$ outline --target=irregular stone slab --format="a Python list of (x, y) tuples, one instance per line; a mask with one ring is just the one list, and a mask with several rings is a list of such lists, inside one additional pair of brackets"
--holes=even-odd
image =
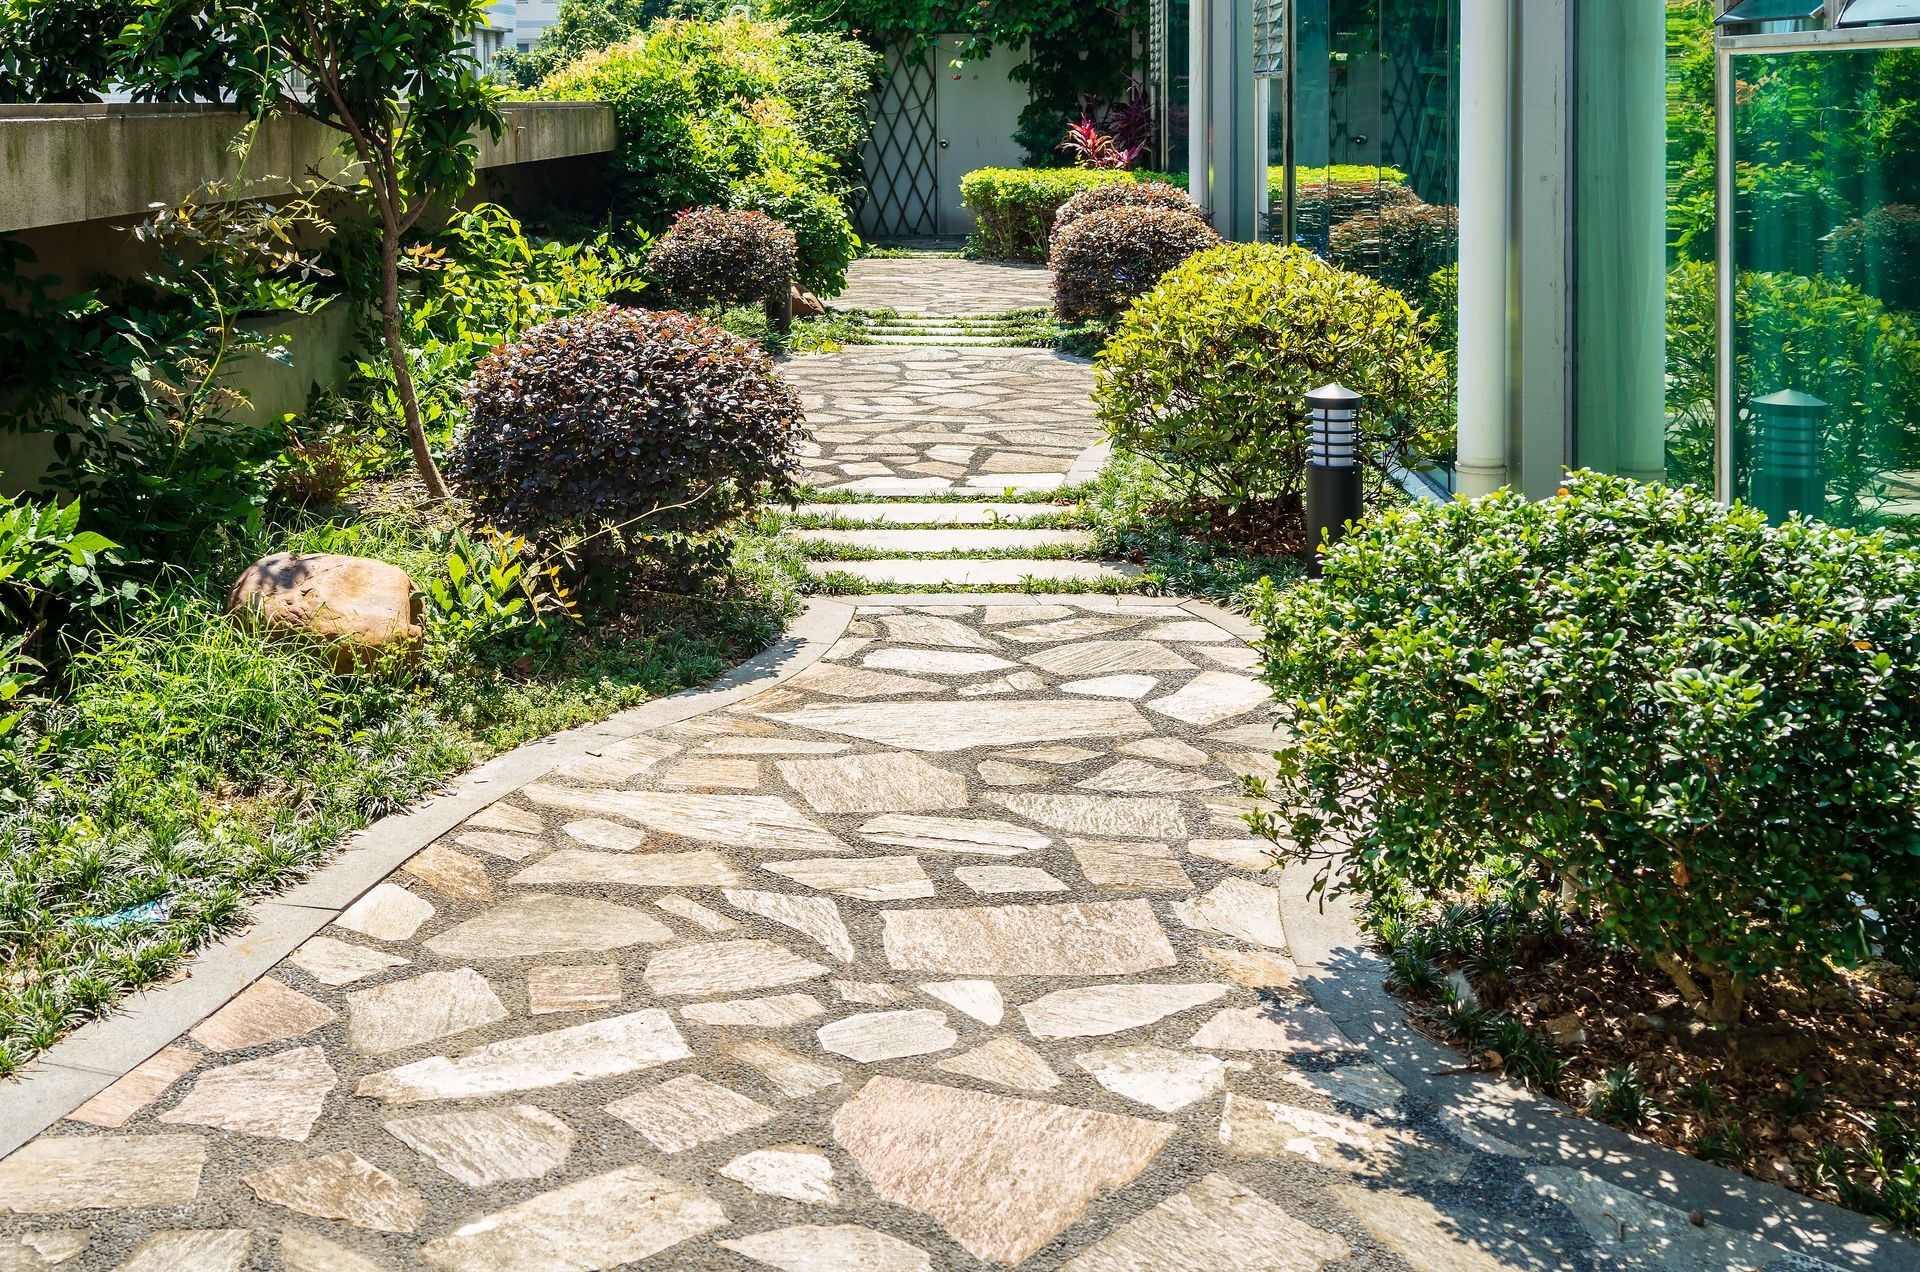
[(394, 1104), (476, 1097), (560, 1086), (642, 1071), (689, 1057), (692, 1053), (664, 1010), (649, 1009), (548, 1032), (483, 1045), (457, 1058), (434, 1057), (360, 1079), (356, 1094)]
[(1227, 1072), (1231, 1067), (1246, 1068), (1245, 1062), (1223, 1061), (1214, 1056), (1176, 1051), (1154, 1045), (1138, 1045), (1094, 1050), (1077, 1055), (1074, 1062), (1104, 1088), (1126, 1098), (1166, 1113), (1172, 1113), (1225, 1089)]
[(916, 613), (881, 616), (878, 620), (884, 629), (888, 640), (897, 644), (936, 646), (963, 649), (995, 649), (994, 642), (963, 624), (952, 619)]
[(1385, 1165), (1389, 1151), (1405, 1138), (1383, 1128), (1373, 1127), (1354, 1119), (1230, 1092), (1226, 1097), (1218, 1136), (1220, 1144), (1230, 1156), (1249, 1159), (1281, 1159), (1294, 1156), (1322, 1165), (1357, 1173)]
[[(987, 626), (1002, 627), (1009, 624), (1029, 624), (1074, 616), (1076, 611), (1066, 606), (1051, 604), (999, 605), (986, 607), (983, 612), (983, 620)], [(951, 506), (957, 511), (969, 511), (994, 505), (966, 504)], [(998, 505), (1004, 509), (1016, 509), (1031, 512), (1035, 505)], [(1003, 522), (1023, 514), (1017, 512), (1002, 512), (1000, 518)], [(940, 507), (940, 505), (902, 505), (913, 507)]]
[[(935, 552), (981, 554), (988, 552), (1028, 552), (1048, 548), (1090, 548), (1095, 540), (1087, 531), (1054, 529), (1004, 528), (961, 529), (944, 527), (932, 529), (888, 529), (860, 530), (808, 529), (786, 531), (800, 542), (824, 543), (876, 552), (903, 554)], [(965, 467), (951, 467), (950, 476), (965, 476)], [(914, 470), (923, 471), (932, 465), (913, 465)]]
[(783, 1028), (825, 1015), (825, 1008), (808, 993), (792, 993), (747, 1000), (688, 1004), (681, 1009), (682, 1019), (699, 1024), (718, 1027)]
[(380, 1266), (327, 1239), (298, 1229), (290, 1228), (281, 1231), (278, 1237), (279, 1252), (286, 1272), (385, 1272)]
[(1038, 1093), (1059, 1085), (1061, 1080), (1038, 1053), (1011, 1037), (1002, 1035), (958, 1056), (935, 1063), (935, 1068), (1013, 1089)]
[(364, 1229), (405, 1234), (415, 1231), (425, 1211), (425, 1200), (419, 1193), (350, 1151), (339, 1151), (242, 1175), (242, 1180), (261, 1202), (317, 1217), (340, 1220)]
[(247, 1265), (253, 1234), (245, 1229), (162, 1230), (150, 1235), (137, 1246), (127, 1260), (118, 1265), (115, 1272), (241, 1272)]
[(1230, 937), (1276, 950), (1286, 949), (1286, 938), (1280, 915), (1280, 893), (1275, 889), (1240, 879), (1227, 879), (1207, 893), (1190, 901), (1174, 904), (1175, 916), (1189, 927)]
[(454, 849), (435, 844), (423, 850), (403, 864), (401, 870), (447, 896), (465, 900), (488, 900), (494, 894), (491, 879), (484, 865), (476, 859)]
[(976, 766), (976, 772), (982, 781), (995, 786), (1012, 787), (1049, 784), (1054, 780), (1052, 775), (1042, 771), (1013, 764), (1005, 761), (986, 760)]
[(750, 1152), (735, 1158), (719, 1168), (719, 1174), (734, 1180), (754, 1193), (810, 1203), (834, 1205), (840, 1200), (832, 1182), (833, 1170), (829, 1157), (820, 1150), (796, 1145)]
[[(788, 682), (791, 687), (834, 697), (860, 699), (945, 694), (951, 691), (949, 685), (824, 661), (808, 668)], [(837, 656), (850, 658), (867, 641), (858, 641), (855, 648)], [(837, 655), (829, 650), (829, 660)]]
[(1165, 844), (1099, 840), (1069, 839), (1068, 845), (1089, 883), (1095, 887), (1122, 888), (1135, 891), (1190, 892), (1195, 885)]
[(628, 852), (637, 850), (647, 843), (649, 837), (645, 831), (600, 818), (587, 818), (570, 822), (563, 828), (566, 834), (587, 846), (612, 851)]
[(1042, 1039), (1100, 1036), (1137, 1028), (1215, 1000), (1228, 993), (1228, 986), (1212, 983), (1135, 984), (1089, 986), (1056, 991), (1019, 1008), (1029, 1032)]
[(1227, 672), (1210, 670), (1201, 672), (1178, 691), (1148, 704), (1148, 709), (1194, 726), (1204, 727), (1255, 709), (1271, 702), (1271, 691), (1256, 680)]
[[(1513, 1272), (1515, 1264), (1498, 1258), (1476, 1243), (1457, 1218), (1443, 1213), (1426, 1200), (1399, 1193), (1340, 1183), (1327, 1190), (1384, 1245), (1421, 1272)], [(1767, 1266), (1769, 1259), (1750, 1260), (1730, 1259), (1718, 1267)], [(1618, 1247), (1619, 1239), (1617, 1227), (1606, 1240), (1609, 1246)], [(1707, 1267), (1715, 1264), (1701, 1263), (1694, 1266)]]
[(742, 940), (685, 946), (655, 954), (643, 972), (643, 980), (654, 994), (672, 997), (696, 997), (761, 990), (805, 981), (827, 974), (828, 968), (801, 958), (769, 940)]
[(860, 900), (879, 902), (930, 898), (938, 894), (916, 858), (911, 856), (858, 858), (827, 858), (808, 861), (787, 861), (765, 864), (762, 868), (812, 888)]
[(335, 926), (383, 941), (400, 941), (410, 939), (420, 926), (436, 912), (432, 904), (401, 887), (381, 882), (333, 920)]
[(776, 766), (784, 779), (819, 813), (947, 810), (967, 807), (967, 782), (961, 774), (933, 765), (914, 753), (890, 752), (820, 760), (782, 761)]
[(926, 983), (919, 986), (921, 990), (991, 1027), (998, 1026), (1004, 1014), (1004, 1000), (998, 987), (990, 981), (980, 980), (956, 980), (958, 981)]
[(1077, 783), (1078, 789), (1119, 792), (1180, 793), (1214, 790), (1229, 785), (1225, 779), (1210, 778), (1200, 773), (1159, 766), (1139, 759), (1125, 759)]
[(1112, 615), (1082, 615), (1065, 617), (998, 629), (995, 635), (1026, 644), (1054, 644), (1107, 635), (1140, 625), (1141, 618)]
[(1279, 1073), (1281, 1081), (1373, 1113), (1385, 1113), (1393, 1110), (1405, 1093), (1405, 1087), (1373, 1063), (1362, 1063), (1331, 1070), (1286, 1070)]
[(878, 1197), (931, 1216), (974, 1257), (1014, 1264), (1034, 1253), (1081, 1217), (1101, 1189), (1122, 1187), (1140, 1173), (1175, 1131), (1171, 1125), (1041, 1102), (877, 1076), (836, 1112), (831, 1123), (835, 1140), (858, 1163)]
[(1084, 748), (1072, 746), (1043, 745), (1003, 751), (996, 754), (1032, 763), (1039, 763), (1058, 766), (1068, 766), (1099, 757), (1101, 753)]
[(307, 1046), (211, 1070), (200, 1077), (179, 1104), (157, 1118), (162, 1123), (204, 1125), (261, 1137), (305, 1141), (318, 1118), (327, 1096), (339, 1081), (319, 1046)]
[(639, 910), (581, 897), (527, 892), (432, 937), (425, 944), (434, 954), (455, 961), (532, 957), (557, 954), (606, 951), (646, 943), (659, 944), (675, 939), (672, 930)]
[(485, 1188), (504, 1181), (538, 1178), (563, 1164), (578, 1136), (560, 1119), (535, 1106), (520, 1104), (506, 1107), (423, 1115), (384, 1122), (384, 1129), (454, 1179), (472, 1188)]
[(674, 895), (657, 898), (654, 904), (669, 913), (686, 920), (710, 933), (721, 933), (737, 928), (740, 924), (691, 899)]
[(1256, 1006), (1224, 1009), (1207, 1022), (1187, 1044), (1194, 1047), (1238, 1052), (1253, 1051), (1293, 1054), (1341, 1052), (1355, 1050), (1329, 1018), (1309, 1007), (1282, 1008), (1269, 1003)]
[(159, 1134), (139, 1136), (40, 1136), (0, 1160), (0, 1214), (58, 1214), (97, 1209), (121, 1210), (187, 1205), (196, 1199), (207, 1154), (205, 1140), (191, 1134)]
[(854, 949), (837, 904), (825, 897), (806, 897), (765, 891), (726, 889), (723, 893), (728, 902), (736, 908), (791, 928), (806, 936), (840, 961), (853, 962)]
[(646, 736), (639, 736), (601, 747), (597, 754), (590, 754), (560, 766), (553, 771), (553, 776), (588, 784), (617, 785), (651, 769), (661, 761), (679, 753), (682, 748), (677, 744)]
[(584, 1269), (614, 1267), (644, 1259), (730, 1222), (720, 1204), (695, 1188), (631, 1165), (559, 1188), (476, 1220), (421, 1248), (418, 1255), (429, 1264), (455, 1272), (518, 1269)]
[(1131, 703), (1096, 699), (1040, 700), (953, 703), (933, 713), (922, 704), (892, 702), (814, 705), (795, 711), (772, 713), (771, 718), (795, 727), (849, 736), (901, 749), (936, 753), (1064, 739), (1120, 737), (1153, 731), (1151, 727)]
[(991, 653), (917, 648), (886, 648), (867, 654), (862, 664), (869, 669), (899, 671), (919, 675), (966, 676), (1006, 670), (1019, 665), (1011, 661)]
[(1253, 988), (1293, 989), (1297, 981), (1297, 970), (1291, 960), (1284, 957), (1224, 948), (1211, 947), (1200, 950), (1203, 956), (1221, 968), (1225, 975), (1236, 983)]
[(267, 976), (253, 983), (188, 1033), (193, 1040), (215, 1053), (248, 1048), (302, 1036), (332, 1021), (338, 1015), (333, 1009)]
[(720, 1246), (764, 1265), (791, 1272), (932, 1272), (932, 1262), (926, 1253), (904, 1241), (870, 1229), (851, 1224), (833, 1226), (801, 1225), (718, 1242)]
[(882, 913), (884, 953), (896, 970), (932, 972), (961, 976), (1092, 976), (1125, 975), (1173, 965), (1178, 961), (1149, 904), (1143, 900), (889, 911)]
[(528, 836), (490, 832), (466, 832), (456, 836), (455, 843), (461, 847), (474, 849), (511, 860), (519, 860), (542, 850), (545, 846), (544, 841)]
[(1025, 661), (1051, 674), (1091, 677), (1116, 673), (1183, 670), (1195, 665), (1173, 650), (1153, 642), (1134, 640), (1108, 640), (1054, 646), (1026, 656)]
[(694, 1074), (686, 1074), (610, 1104), (605, 1111), (634, 1128), (656, 1148), (665, 1153), (675, 1153), (767, 1123), (779, 1115), (776, 1111), (727, 1087)]
[(884, 983), (837, 979), (830, 982), (842, 1002), (884, 1006), (891, 1006), (911, 1001), (912, 995), (896, 987)]
[(738, 873), (718, 853), (711, 850), (651, 853), (610, 853), (563, 847), (513, 876), (509, 882), (517, 886), (564, 884), (596, 884), (638, 888), (728, 886), (740, 882)]
[(1159, 683), (1155, 677), (1143, 675), (1118, 675), (1062, 683), (1060, 687), (1062, 692), (1085, 696), (1136, 700), (1155, 690)]
[(1236, 639), (1232, 634), (1210, 622), (1194, 619), (1164, 622), (1140, 634), (1145, 638), (1186, 643), (1228, 643)]
[(391, 954), (355, 945), (326, 936), (315, 936), (308, 939), (289, 956), (289, 961), (323, 984), (333, 986), (353, 983), (394, 967), (407, 965), (408, 960)]
[(1047, 835), (1009, 822), (990, 819), (928, 817), (907, 815), (891, 815), (877, 818), (862, 825), (859, 833), (878, 842), (921, 850), (973, 855), (1014, 856), (1048, 847), (1053, 842)]
[(451, 971), (433, 972), (348, 995), (347, 1002), (349, 1017), (347, 1035), (349, 1045), (367, 1055), (384, 1055), (504, 1020), (509, 1013), (484, 977), (469, 967)]
[(1244, 870), (1262, 872), (1274, 869), (1277, 864), (1276, 850), (1273, 845), (1263, 840), (1247, 839), (1203, 839), (1190, 841), (1186, 849), (1192, 855)]
[(1185, 767), (1196, 767), (1209, 763), (1210, 757), (1207, 752), (1173, 738), (1151, 737), (1125, 742), (1114, 748), (1118, 753)]
[(543, 833), (545, 828), (543, 820), (539, 815), (512, 805), (496, 802), (469, 818), (462, 824), (462, 830), (493, 831), (537, 836)]
[(962, 866), (954, 871), (955, 878), (974, 892), (979, 894), (1050, 893), (1070, 891), (1068, 886), (1040, 868), (990, 865), (986, 866)]
[(757, 1071), (782, 1094), (794, 1099), (805, 1099), (842, 1082), (843, 1078), (837, 1070), (804, 1058), (780, 1044), (762, 1040), (747, 1040), (727, 1047), (727, 1054), (737, 1061)]
[(1263, 657), (1257, 650), (1243, 646), (1233, 645), (1229, 646), (1202, 646), (1194, 651), (1205, 659), (1228, 669), (1240, 671), (1252, 671), (1260, 666)]
[[(69, 1120), (106, 1129), (116, 1129), (155, 1100), (176, 1081), (197, 1066), (203, 1056), (184, 1047), (168, 1046), (148, 1058), (68, 1115)], [(0, 1258), (0, 1272), (4, 1272), (6, 1262)]]
[(1046, 793), (1011, 792), (990, 794), (985, 798), (1033, 822), (1081, 835), (1166, 840), (1183, 838), (1187, 830), (1179, 802), (1162, 799), (1113, 797), (1050, 792)]
[(901, 1011), (859, 1014), (835, 1021), (819, 1029), (816, 1036), (824, 1050), (864, 1063), (928, 1054), (948, 1049), (958, 1041), (958, 1035), (947, 1025), (944, 1013), (927, 1008)]
[[(721, 737), (707, 743), (704, 749), (711, 754), (727, 756), (785, 756), (838, 754), (848, 749), (845, 744), (772, 736), (739, 736), (735, 737)], [(762, 698), (772, 698), (770, 692)]]
[(730, 758), (696, 758), (679, 764), (662, 774), (658, 780), (661, 786), (710, 790), (717, 789), (752, 792), (761, 786), (760, 766), (755, 760)]
[(528, 1010), (530, 1016), (604, 1008), (619, 1003), (622, 997), (619, 965), (608, 963), (531, 968), (527, 974)]
[(960, 697), (973, 697), (1023, 692), (1035, 692), (1047, 688), (1047, 681), (1035, 673), (1028, 671), (1019, 671), (1006, 676), (961, 687), (958, 691)]
[(536, 784), (523, 788), (522, 794), (533, 801), (579, 812), (614, 814), (661, 833), (758, 852), (799, 852), (826, 854), (847, 852), (847, 845), (778, 798), (768, 796), (578, 789)]
[[(1179, 1268), (1186, 1272), (1242, 1272), (1256, 1268), (1269, 1272), (1315, 1272), (1327, 1263), (1347, 1258), (1352, 1251), (1343, 1237), (1311, 1227), (1245, 1187), (1220, 1174), (1210, 1174), (1124, 1225), (1063, 1266), (1064, 1272), (1136, 1272), (1148, 1268)], [(1438, 1272), (1432, 1264), (1414, 1263), (1425, 1272)]]
[(0, 1237), (0, 1272), (35, 1272), (67, 1262), (85, 1251), (90, 1243), (90, 1236), (86, 1231), (71, 1229), (56, 1229), (24, 1232), (16, 1235)]

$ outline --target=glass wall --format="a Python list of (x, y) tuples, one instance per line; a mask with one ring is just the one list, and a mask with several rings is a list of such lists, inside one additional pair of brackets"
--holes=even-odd
[(1174, 174), (1188, 173), (1191, 118), (1191, 0), (1157, 0), (1153, 7), (1152, 90), (1159, 118), (1159, 170)]

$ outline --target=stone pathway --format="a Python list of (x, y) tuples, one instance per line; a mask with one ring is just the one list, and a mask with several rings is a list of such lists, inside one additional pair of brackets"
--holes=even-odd
[(853, 263), (848, 274), (848, 285), (832, 303), (841, 310), (890, 310), (905, 313), (957, 316), (989, 315), (1027, 309), (1050, 308), (1053, 300), (1050, 272), (1042, 265), (1019, 265), (924, 256), (862, 259)]

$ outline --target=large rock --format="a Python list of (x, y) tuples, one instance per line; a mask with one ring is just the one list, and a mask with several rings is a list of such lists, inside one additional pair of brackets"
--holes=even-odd
[(327, 554), (276, 553), (261, 559), (244, 571), (228, 592), (228, 611), (248, 611), (272, 629), (307, 634), (331, 646), (336, 670), (369, 663), (392, 651), (410, 660), (418, 656), (424, 636), (423, 605), (407, 572), (387, 563), (364, 558)]
[(791, 288), (791, 304), (793, 317), (816, 317), (824, 315), (826, 311), (825, 305), (814, 293), (801, 287), (796, 283)]

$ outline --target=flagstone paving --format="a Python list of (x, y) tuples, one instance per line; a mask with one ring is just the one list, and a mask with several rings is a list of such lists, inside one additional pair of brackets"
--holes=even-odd
[(832, 303), (839, 310), (894, 310), (902, 313), (965, 316), (997, 314), (1024, 309), (1052, 307), (1052, 274), (1042, 265), (1020, 265), (949, 258), (918, 256), (914, 257), (862, 258), (849, 267), (847, 286)]

